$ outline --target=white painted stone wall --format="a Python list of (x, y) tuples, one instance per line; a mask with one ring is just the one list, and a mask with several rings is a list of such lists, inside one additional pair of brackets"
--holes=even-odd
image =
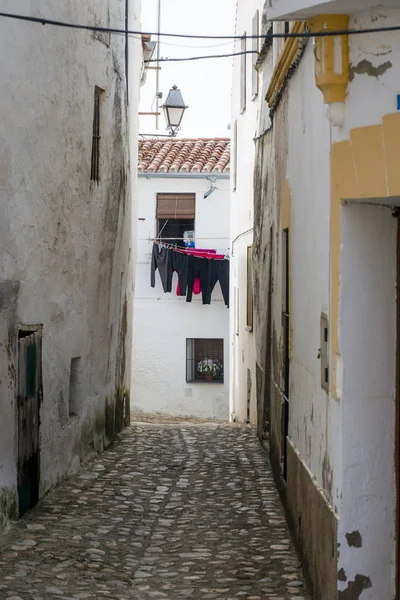
[[(247, 283), (247, 249), (253, 242), (253, 182), (255, 149), (253, 139), (258, 133), (258, 125), (257, 118), (260, 105), (263, 101), (262, 90), (262, 82), (260, 77), (258, 95), (252, 96), (252, 85), (253, 57), (250, 53), (246, 58), (246, 109), (242, 112), (240, 91), (241, 71), (241, 56), (235, 57), (233, 64), (231, 135), (234, 135), (235, 121), (237, 125), (237, 146), (236, 189), (233, 180), (234, 169), (231, 165), (230, 234), (232, 247), (231, 274), (231, 283), (230, 346), (232, 370), (230, 397), (230, 418), (242, 422), (247, 419), (247, 376), (247, 370), (250, 369), (252, 382), (250, 406), (250, 421), (255, 424), (257, 419), (256, 394), (256, 375), (255, 371), (256, 359), (254, 333), (246, 329)], [(250, 0), (245, 3), (238, 3), (236, 19), (236, 35), (252, 34), (252, 19), (259, 9), (260, 33), (263, 4), (260, 0)], [(235, 52), (241, 52), (240, 39), (235, 44)], [(239, 314), (235, 312), (235, 295)], [(249, 39), (247, 50), (251, 50), (251, 43)], [(234, 160), (232, 143), (232, 153), (231, 164)]]
[[(293, 355), (291, 363), (289, 436), (305, 464), (325, 493), (339, 517), (340, 568), (344, 569), (348, 581), (339, 582), (339, 589), (345, 590), (357, 575), (369, 578), (373, 587), (365, 587), (361, 598), (374, 600), (392, 597), (394, 570), (395, 500), (394, 477), (394, 438), (395, 277), (396, 223), (388, 209), (357, 205), (342, 207), (341, 288), (339, 326), (340, 366), (339, 401), (321, 389), (320, 364), (317, 355), (320, 344), (320, 313), (330, 314), (330, 142), (349, 139), (350, 130), (357, 127), (380, 124), (384, 115), (395, 112), (400, 51), (399, 36), (385, 33), (350, 37), (350, 62), (356, 71), (362, 60), (370, 61), (365, 74), (354, 72), (344, 109), (344, 127), (335, 127), (328, 122), (321, 92), (315, 87), (312, 43), (308, 45), (299, 67), (288, 86), (289, 133), (287, 177), (292, 191), (291, 218), (291, 249)], [(400, 10), (381, 8), (351, 15), (350, 26), (358, 28), (388, 26), (399, 23)], [(352, 546), (346, 535), (360, 533), (362, 547)], [(374, 75), (374, 69), (387, 62), (391, 62), (380, 76)], [(279, 323), (280, 302), (276, 302), (274, 318)], [(382, 204), (394, 204), (393, 199), (381, 199)]]
[[(296, 448), (320, 485), (324, 489), (336, 512), (340, 512), (342, 460), (346, 460), (346, 455), (340, 443), (341, 435), (340, 403), (333, 400), (321, 389), (320, 362), (317, 357), (320, 340), (320, 313), (325, 312), (329, 318), (330, 302), (329, 282), (330, 278), (329, 256), (330, 232), (330, 143), (348, 138), (351, 128), (381, 123), (383, 115), (395, 112), (397, 72), (400, 64), (400, 43), (397, 37), (384, 33), (384, 37), (368, 35), (351, 37), (350, 52), (351, 65), (358, 65), (362, 59), (370, 60), (374, 68), (389, 60), (393, 64), (378, 78), (368, 74), (355, 74), (348, 88), (348, 96), (344, 107), (345, 123), (343, 127), (333, 127), (328, 120), (322, 94), (315, 85), (312, 47), (309, 43), (296, 73), (290, 81), (288, 88), (289, 115), (288, 178), (292, 193), (292, 220), (291, 225), (293, 358), (291, 362), (290, 391), (291, 397), (289, 435)], [(400, 11), (380, 9), (357, 13), (351, 17), (350, 27), (388, 26), (398, 22)], [(275, 305), (275, 319), (279, 322), (280, 303)]]
[[(191, 303), (186, 303), (186, 298), (176, 296), (177, 273), (174, 273), (172, 293), (163, 293), (158, 271), (156, 271), (156, 285), (154, 289), (150, 286), (150, 265), (153, 242), (156, 232), (156, 193), (196, 193), (196, 213), (195, 217), (196, 247), (213, 248), (229, 254), (229, 179), (216, 179), (217, 190), (204, 200), (204, 193), (211, 187), (205, 176), (183, 178), (167, 176), (147, 178), (140, 176), (138, 180), (139, 191), (138, 230), (138, 243), (134, 308), (134, 327), (131, 395), (131, 406), (133, 410), (148, 413), (159, 413), (177, 416), (190, 416), (203, 418), (228, 419), (229, 371), (229, 344), (228, 339), (229, 309), (225, 306), (219, 284), (213, 290), (211, 305), (202, 305), (201, 296), (194, 296)], [(224, 338), (224, 383), (186, 382), (186, 342), (187, 338)]]
[[(309, 43), (297, 72), (289, 83), (288, 106), (289, 119), (288, 136), (288, 179), (292, 193), (291, 208), (291, 283), (293, 344), (290, 371), (290, 410), (289, 435), (294, 445), (320, 486), (326, 491), (335, 508), (339, 510), (340, 492), (340, 454), (337, 444), (339, 429), (339, 406), (321, 386), (321, 366), (317, 351), (321, 347), (320, 334), (320, 317), (323, 312), (329, 317), (330, 297), (330, 130), (331, 126), (325, 115), (326, 110), (321, 93), (315, 85), (313, 48)], [(275, 305), (275, 320), (280, 321), (280, 302)], [(332, 471), (332, 479), (328, 479), (324, 470)], [(281, 282), (278, 276), (277, 282), (278, 288)]]
[(363, 600), (382, 600), (393, 597), (395, 566), (395, 470), (394, 438), (396, 374), (395, 370), (396, 348), (396, 253), (398, 220), (393, 218), (390, 207), (363, 205), (362, 201), (342, 207), (341, 290), (340, 313), (340, 345), (343, 363), (343, 389), (341, 401), (341, 418), (343, 467), (339, 529), (339, 540), (340, 545), (339, 568), (343, 568), (348, 582), (339, 582), (339, 589), (346, 589), (349, 581), (355, 581), (357, 575), (369, 578), (369, 585), (362, 594)]
[[(128, 175), (128, 131), (125, 76), (125, 38), (9, 20), (0, 19), (1, 46), (8, 59), (1, 62), (0, 135), (0, 410), (0, 493), (16, 499), (16, 410), (17, 330), (24, 325), (42, 324), (43, 328), (43, 403), (41, 409), (41, 468), (40, 491), (41, 495), (78, 466), (81, 459), (90, 451), (103, 449), (105, 439), (105, 405), (115, 401), (117, 386), (129, 388), (130, 320), (123, 337), (121, 333), (122, 308), (132, 269), (129, 256), (132, 240), (130, 181)], [(125, 0), (108, 0), (57, 2), (41, 0), (28, 7), (23, 0), (4, 0), (1, 10), (79, 23), (93, 23), (120, 28), (125, 28)], [(90, 181), (94, 94), (95, 85), (104, 90), (101, 97), (100, 184)], [(69, 416), (69, 382), (71, 360), (75, 357), (82, 357), (81, 401), (76, 418)], [(141, 58), (140, 40), (131, 40), (131, 89), (138, 90)], [(139, 26), (140, 1), (130, 2), (132, 25)], [(138, 101), (137, 92), (131, 95), (131, 117), (135, 122)], [(136, 165), (137, 139), (132, 140), (131, 161)], [(131, 135), (135, 138), (135, 127), (132, 123)]]

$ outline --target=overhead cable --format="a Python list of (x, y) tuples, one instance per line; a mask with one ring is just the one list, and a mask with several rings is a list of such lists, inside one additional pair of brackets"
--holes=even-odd
[(229, 53), (225, 54), (205, 55), (188, 57), (176, 58), (168, 58), (152, 59), (145, 61), (145, 64), (156, 62), (176, 62), (191, 61), (195, 61), (204, 59), (225, 58), (244, 55), (249, 54), (258, 54), (259, 52), (255, 50), (254, 51), (246, 51)]
[(268, 33), (264, 35), (200, 35), (159, 32), (145, 32), (138, 30), (121, 29), (60, 21), (39, 17), (25, 15), (0, 12), (0, 17), (46, 25), (68, 28), (115, 34), (140, 36), (145, 35), (194, 39), (219, 39), (234, 40), (249, 39), (290, 38), (327, 37), (342, 35), (353, 35), (384, 32), (400, 31), (400, 25), (371, 28), (355, 29), (328, 30), (313, 32), (309, 31), (293, 33)]

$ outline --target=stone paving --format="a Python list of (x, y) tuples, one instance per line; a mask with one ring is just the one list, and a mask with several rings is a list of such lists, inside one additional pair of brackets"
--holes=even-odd
[(291, 543), (268, 463), (252, 428), (223, 425), (165, 424), (143, 423), (125, 430), (110, 450), (80, 470), (77, 476), (61, 485), (0, 539), (0, 600), (78, 600), (110, 598), (114, 600), (184, 600), (188, 598), (207, 600), (308, 600), (297, 558)]

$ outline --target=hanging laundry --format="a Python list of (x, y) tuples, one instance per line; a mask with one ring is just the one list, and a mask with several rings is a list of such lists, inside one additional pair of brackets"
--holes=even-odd
[(204, 303), (205, 305), (210, 283), (209, 274), (209, 267), (211, 260), (194, 256), (189, 256), (188, 290), (187, 288), (186, 302), (191, 302), (192, 299), (194, 282), (197, 277), (200, 281), (203, 305)]
[(177, 272), (178, 278), (179, 294), (177, 289), (177, 295), (181, 296), (185, 296), (186, 294), (188, 282), (189, 255), (176, 251), (171, 250), (172, 260), (171, 258), (172, 270)]
[(171, 292), (172, 288), (172, 276), (173, 272), (172, 267), (172, 260), (171, 251), (167, 248), (154, 243), (153, 246), (151, 264), (151, 287), (155, 288), (155, 272), (158, 268), (164, 292)]
[(206, 250), (173, 248), (163, 244), (154, 243), (153, 247), (151, 265), (151, 286), (155, 288), (155, 272), (158, 268), (164, 292), (170, 292), (172, 288), (172, 281), (173, 271), (178, 273), (178, 283), (176, 291), (177, 296), (186, 296), (186, 302), (191, 302), (193, 295), (202, 294), (202, 304), (210, 304), (212, 292), (219, 280), (225, 305), (229, 308), (229, 261), (226, 256), (217, 254), (215, 250)]
[(230, 267), (229, 260), (212, 260), (210, 266), (210, 302), (211, 300), (211, 294), (218, 280), (220, 283), (222, 293), (224, 300), (226, 306), (229, 307), (229, 269)]
[[(196, 277), (193, 284), (193, 294), (198, 295), (201, 293), (201, 285), (200, 278)], [(186, 295), (181, 293), (181, 288), (179, 280), (178, 281), (176, 292), (176, 296), (181, 296)]]

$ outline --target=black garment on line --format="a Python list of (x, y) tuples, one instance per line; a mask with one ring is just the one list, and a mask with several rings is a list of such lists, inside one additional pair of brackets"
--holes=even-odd
[(211, 294), (218, 280), (220, 283), (222, 293), (224, 300), (226, 306), (229, 307), (229, 260), (225, 259), (221, 260), (217, 259), (210, 259), (209, 293), (209, 298), (207, 297), (208, 303), (212, 302), (211, 301)]
[(172, 288), (172, 259), (170, 250), (162, 246), (160, 247), (154, 242), (153, 247), (151, 263), (151, 287), (155, 288), (155, 272), (158, 268), (164, 292), (171, 292)]
[(207, 302), (207, 298), (211, 296), (211, 292), (209, 292), (210, 284), (209, 270), (211, 261), (209, 259), (197, 257), (189, 254), (188, 286), (186, 299), (187, 303), (192, 301), (193, 287), (194, 281), (197, 276), (200, 280), (202, 295), (202, 304), (210, 304), (210, 301)]
[(180, 286), (180, 296), (185, 296), (187, 291), (189, 270), (189, 255), (176, 251), (171, 251), (172, 259), (172, 270), (177, 272)]

